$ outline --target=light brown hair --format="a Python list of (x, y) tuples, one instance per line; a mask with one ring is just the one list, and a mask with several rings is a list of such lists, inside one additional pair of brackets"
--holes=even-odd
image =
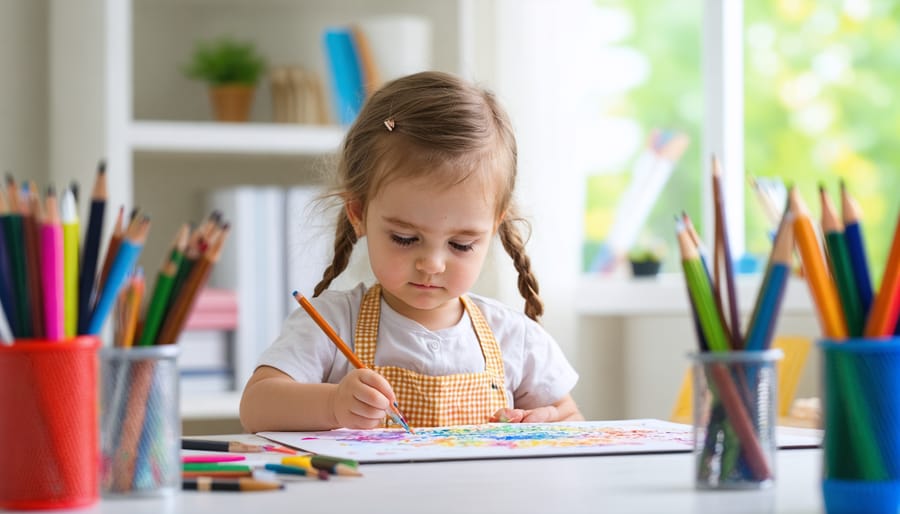
[[(476, 175), (492, 188), (496, 202), (495, 216), (501, 220), (497, 230), (502, 245), (511, 258), (518, 273), (518, 290), (525, 300), (525, 314), (537, 321), (543, 312), (537, 281), (533, 274), (519, 225), (527, 223), (516, 214), (513, 199), (517, 170), (517, 147), (509, 118), (492, 93), (446, 73), (430, 71), (402, 77), (386, 84), (367, 101), (345, 137), (337, 168), (335, 195), (346, 201), (359, 201), (364, 213), (370, 198), (393, 180), (418, 178), (426, 174), (439, 185), (452, 186)], [(337, 222), (333, 261), (326, 269), (314, 292), (315, 297), (328, 288), (332, 281), (346, 269), (357, 237), (345, 209), (341, 209)]]

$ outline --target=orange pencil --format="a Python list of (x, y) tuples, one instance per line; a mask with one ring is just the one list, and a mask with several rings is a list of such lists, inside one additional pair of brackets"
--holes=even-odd
[(795, 217), (793, 223), (795, 242), (799, 251), (807, 283), (813, 300), (817, 307), (817, 311), (825, 336), (832, 339), (846, 339), (848, 335), (848, 330), (837, 292), (836, 286), (825, 264), (825, 260), (818, 242), (814, 226), (807, 208), (801, 197), (797, 187), (793, 186), (790, 191), (790, 209)]
[(885, 272), (879, 290), (872, 303), (871, 310), (865, 328), (865, 337), (884, 337), (893, 334), (900, 309), (900, 214), (895, 229), (894, 237), (887, 261)]
[[(358, 369), (368, 368), (353, 352), (308, 300), (299, 291), (293, 291), (293, 296), (300, 305), (310, 316), (354, 367)], [(388, 413), (396, 423), (404, 427), (407, 432), (414, 433), (406, 421), (395, 402), (392, 405), (392, 411)]]

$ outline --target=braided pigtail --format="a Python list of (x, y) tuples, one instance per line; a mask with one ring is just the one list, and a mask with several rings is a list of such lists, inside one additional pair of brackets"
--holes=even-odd
[(345, 210), (341, 209), (337, 223), (334, 247), (334, 255), (332, 263), (325, 269), (322, 280), (315, 287), (313, 296), (316, 297), (326, 290), (335, 278), (341, 274), (347, 267), (352, 253), (353, 247), (358, 239), (355, 231), (349, 219)]
[(536, 278), (532, 272), (530, 260), (525, 252), (523, 240), (520, 233), (514, 224), (516, 220), (506, 218), (500, 224), (498, 231), (501, 243), (506, 251), (512, 259), (519, 276), (517, 283), (520, 294), (525, 300), (525, 314), (537, 322), (543, 313), (543, 303), (539, 296), (539, 287)]

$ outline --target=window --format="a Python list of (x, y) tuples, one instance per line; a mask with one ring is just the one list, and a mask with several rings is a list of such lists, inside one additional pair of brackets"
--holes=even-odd
[[(874, 284), (879, 284), (897, 217), (896, 192), (900, 186), (896, 146), (897, 133), (900, 128), (900, 103), (895, 100), (897, 85), (900, 81), (900, 56), (895, 49), (900, 30), (900, 6), (891, 0), (808, 0), (791, 2), (745, 2), (745, 158), (749, 174), (778, 178), (797, 184), (814, 215), (819, 213), (818, 184), (825, 185), (833, 201), (838, 201), (839, 180), (845, 180), (849, 192), (861, 203), (864, 213), (863, 226)], [(755, 199), (746, 196), (747, 251), (764, 256), (768, 251), (767, 226)]]
[[(637, 246), (661, 242), (667, 247), (665, 268), (671, 268), (677, 261), (674, 239), (673, 215), (686, 210), (702, 231), (701, 211), (701, 130), (703, 115), (701, 38), (702, 6), (700, 1), (669, 0), (654, 2), (637, 2), (598, 0), (596, 4), (595, 58), (587, 64), (595, 69), (595, 87), (588, 89), (585, 114), (577, 131), (581, 135), (582, 147), (592, 152), (592, 158), (580, 161), (588, 174), (585, 221), (584, 271), (595, 270), (608, 260), (607, 236), (617, 240), (618, 252), (626, 252)], [(682, 134), (689, 142), (667, 177), (659, 177), (665, 183), (648, 186), (640, 181), (640, 174), (660, 174), (659, 162), (648, 164), (645, 146), (655, 133), (659, 143)], [(651, 195), (646, 210), (641, 206), (643, 193)]]

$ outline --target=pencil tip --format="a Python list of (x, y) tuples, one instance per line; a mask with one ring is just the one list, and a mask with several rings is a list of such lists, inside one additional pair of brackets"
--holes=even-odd
[(105, 159), (101, 159), (98, 163), (98, 174), (105, 174), (106, 168), (106, 163)]
[(293, 291), (292, 292), (292, 296), (297, 297), (299, 294), (300, 293), (296, 290), (295, 290)]

